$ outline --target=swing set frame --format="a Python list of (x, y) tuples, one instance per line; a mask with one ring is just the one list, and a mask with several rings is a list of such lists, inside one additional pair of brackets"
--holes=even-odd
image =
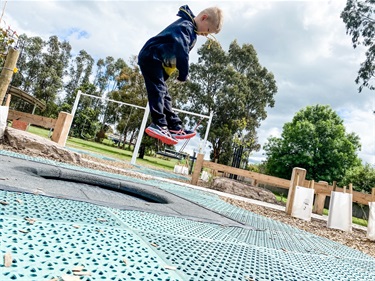
[[(145, 110), (141, 125), (139, 131), (136, 144), (132, 155), (131, 164), (135, 166), (137, 157), (143, 137), (147, 122), (150, 111), (149, 104), (147, 103), (146, 107), (136, 105), (122, 102), (110, 99), (83, 93), (79, 90), (76, 96), (74, 104), (71, 112), (72, 118), (72, 122), (70, 123), (68, 131), (70, 131), (72, 123), (76, 113), (81, 96), (87, 96), (92, 98), (99, 99), (103, 100), (133, 107)], [(173, 108), (174, 111), (180, 112), (189, 115), (197, 116), (203, 119), (208, 119), (208, 123), (205, 134), (204, 138), (203, 147), (200, 145), (199, 149), (199, 153), (205, 153), (205, 149), (207, 144), (208, 135), (212, 121), (213, 115), (212, 111), (209, 116), (187, 111), (182, 110)], [(64, 142), (64, 146), (66, 145), (66, 141), (68, 136), (68, 133)]]

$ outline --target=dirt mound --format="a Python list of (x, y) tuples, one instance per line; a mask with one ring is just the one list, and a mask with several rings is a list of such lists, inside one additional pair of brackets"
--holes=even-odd
[(279, 204), (275, 195), (271, 191), (261, 188), (253, 186), (248, 183), (222, 177), (216, 178), (212, 181), (210, 188), (219, 191), (244, 197), (256, 200), (275, 204)]

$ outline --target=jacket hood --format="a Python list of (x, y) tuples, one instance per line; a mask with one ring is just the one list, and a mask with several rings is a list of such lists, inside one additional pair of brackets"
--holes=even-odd
[(185, 5), (180, 7), (178, 12), (177, 15), (178, 16), (186, 20), (189, 20), (193, 22), (194, 24), (194, 18), (195, 16), (188, 6), (189, 5)]

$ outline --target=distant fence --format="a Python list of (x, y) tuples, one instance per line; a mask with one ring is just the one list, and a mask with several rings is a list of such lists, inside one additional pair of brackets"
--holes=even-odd
[(67, 135), (69, 132), (70, 125), (72, 120), (72, 115), (68, 113), (64, 112), (60, 112), (57, 119), (49, 118), (37, 115), (22, 112), (13, 110), (9, 110), (8, 116), (8, 120), (16, 120), (43, 127), (49, 129), (54, 129), (51, 139), (53, 141), (60, 145), (64, 146)]
[[(293, 194), (291, 194), (297, 185), (305, 187), (314, 187), (315, 199), (313, 212), (319, 214), (323, 213), (324, 204), (326, 196), (330, 196), (332, 191), (345, 192), (346, 188), (340, 188), (335, 185), (329, 185), (325, 182), (317, 182), (305, 180), (306, 172), (304, 169), (294, 168), (291, 180), (288, 180), (262, 174), (228, 166), (207, 161), (203, 159), (204, 154), (198, 154), (197, 160), (193, 171), (191, 184), (197, 185), (202, 168), (210, 168), (214, 173), (221, 172), (253, 179), (256, 183), (260, 183), (278, 187), (288, 190), (288, 201), (286, 209), (287, 214), (291, 210)], [(350, 190), (353, 195), (353, 202), (368, 205), (369, 202), (375, 202), (375, 188), (372, 189), (372, 194), (367, 194)]]

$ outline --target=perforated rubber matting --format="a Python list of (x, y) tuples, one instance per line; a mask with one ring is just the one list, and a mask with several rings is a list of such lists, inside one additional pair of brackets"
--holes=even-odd
[[(196, 221), (181, 217), (168, 216), (136, 210), (122, 210), (79, 201), (48, 197), (38, 194), (0, 190), (0, 232), (1, 238), (0, 251), (3, 257), (7, 252), (11, 255), (12, 263), (10, 267), (5, 267), (2, 261), (0, 267), (0, 281), (17, 280), (69, 280), (68, 277), (76, 276), (80, 280), (229, 280), (258, 281), (343, 280), (352, 281), (359, 280), (368, 281), (375, 280), (375, 259), (358, 251), (332, 241), (239, 208), (222, 201), (218, 196), (191, 188), (181, 184), (154, 179), (146, 182), (169, 192), (192, 201), (204, 207), (243, 223), (244, 227), (223, 226), (219, 224)], [(141, 183), (145, 180), (101, 172), (0, 150), (0, 154), (62, 167)], [(79, 271), (76, 266), (82, 266)]]

